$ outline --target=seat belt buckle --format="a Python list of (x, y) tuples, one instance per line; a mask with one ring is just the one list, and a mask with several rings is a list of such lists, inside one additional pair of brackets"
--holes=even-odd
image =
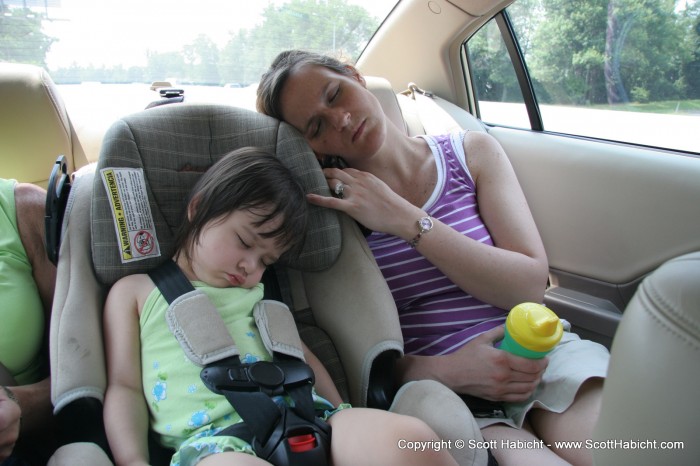
[(304, 434), (287, 438), (287, 442), (292, 453), (300, 453), (308, 451), (313, 449), (317, 447), (318, 443), (315, 436), (312, 434)]

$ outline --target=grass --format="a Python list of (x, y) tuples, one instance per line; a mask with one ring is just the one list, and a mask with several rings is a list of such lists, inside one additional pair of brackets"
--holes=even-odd
[(645, 103), (633, 103), (612, 105), (600, 105), (590, 106), (593, 108), (613, 110), (635, 112), (669, 114), (691, 114), (700, 115), (700, 99), (693, 100), (673, 101), (664, 101)]

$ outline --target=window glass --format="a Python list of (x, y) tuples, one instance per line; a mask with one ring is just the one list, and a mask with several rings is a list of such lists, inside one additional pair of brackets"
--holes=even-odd
[[(507, 9), (532, 82), (545, 130), (700, 153), (695, 134), (700, 124), (700, 1), (694, 0), (590, 0), (575, 2), (565, 0), (518, 0)], [(492, 63), (489, 69), (470, 62), (475, 88), (479, 91), (479, 81), (485, 79), (492, 90), (509, 86), (512, 78), (499, 70), (506, 50), (478, 46), (482, 53), (494, 53), (493, 57), (480, 61)], [(484, 121), (496, 124), (514, 125), (509, 108), (514, 100), (510, 94), (482, 92), (476, 94)], [(481, 39), (477, 35), (468, 42), (469, 57), (473, 55), (472, 49)], [(520, 126), (530, 127), (525, 119)], [(486, 72), (489, 78), (478, 77)]]
[(299, 48), (336, 55), (351, 62), (356, 60), (377, 28), (394, 7), (398, 0), (202, 0), (195, 2), (176, 2), (165, 0), (0, 0), (0, 61), (32, 64), (44, 67), (57, 84), (73, 120), (115, 119), (128, 112), (138, 111), (161, 96), (149, 88), (152, 82), (164, 82), (185, 91), (186, 100), (223, 103), (254, 108), (255, 86), (262, 73), (281, 50)]
[(485, 122), (509, 126), (522, 127), (529, 127), (529, 121), (522, 94), (502, 36), (495, 20), (489, 22), (483, 27), (470, 39), (467, 51), (474, 87), (475, 96), (478, 103), (479, 117)]

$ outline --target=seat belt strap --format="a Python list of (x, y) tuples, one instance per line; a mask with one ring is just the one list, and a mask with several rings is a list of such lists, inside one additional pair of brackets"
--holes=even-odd
[[(174, 261), (170, 260), (148, 273), (170, 306), (166, 312), (166, 320), (173, 334), (178, 340), (189, 359), (197, 365), (204, 366), (219, 360), (238, 355), (239, 352), (219, 312), (203, 291), (195, 289), (179, 267)], [(253, 315), (264, 345), (271, 354), (281, 353), (304, 361), (303, 349), (293, 317), (287, 306), (280, 302), (265, 300), (256, 303)]]
[(195, 290), (194, 287), (184, 274), (176, 263), (172, 260), (168, 260), (160, 266), (152, 270), (148, 273), (151, 278), (158, 288), (165, 299), (170, 304), (180, 296)]

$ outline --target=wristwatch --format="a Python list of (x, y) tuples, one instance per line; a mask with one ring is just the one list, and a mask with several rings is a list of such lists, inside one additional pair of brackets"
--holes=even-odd
[(426, 216), (421, 218), (417, 221), (417, 224), (419, 231), (415, 237), (410, 241), (408, 243), (412, 248), (416, 248), (422, 236), (432, 230), (434, 224), (433, 220), (430, 216)]

